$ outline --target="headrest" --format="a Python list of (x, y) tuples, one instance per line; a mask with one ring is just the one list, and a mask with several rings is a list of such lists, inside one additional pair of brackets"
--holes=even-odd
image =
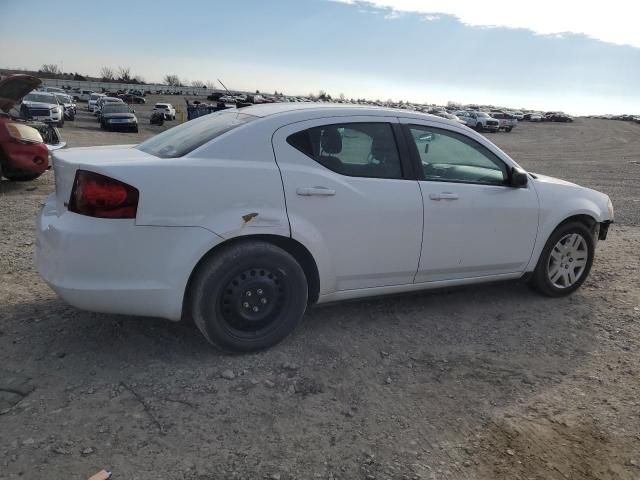
[(383, 137), (379, 135), (375, 135), (373, 139), (371, 147), (371, 155), (373, 158), (384, 161), (386, 157), (392, 154), (392, 149), (387, 140)]
[(321, 147), (323, 152), (329, 154), (339, 154), (342, 150), (342, 137), (337, 128), (333, 127), (329, 127), (324, 129), (323, 128), (321, 139)]

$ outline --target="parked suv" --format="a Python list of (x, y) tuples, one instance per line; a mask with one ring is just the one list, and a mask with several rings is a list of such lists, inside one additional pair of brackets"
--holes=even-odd
[(94, 112), (97, 102), (100, 98), (104, 97), (107, 95), (100, 93), (92, 93), (89, 98), (87, 106), (87, 110), (90, 112)]
[(164, 114), (166, 120), (175, 120), (176, 115), (176, 111), (172, 104), (168, 103), (156, 103), (152, 110), (152, 111), (156, 112), (160, 112)]
[(49, 123), (54, 123), (61, 129), (64, 125), (64, 107), (59, 102), (54, 93), (37, 91), (28, 94), (22, 99), (21, 108), (21, 113), (24, 117)]

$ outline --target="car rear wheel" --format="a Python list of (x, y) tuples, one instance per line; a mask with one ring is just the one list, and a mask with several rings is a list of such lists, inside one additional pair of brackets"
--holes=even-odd
[(586, 279), (590, 271), (594, 255), (594, 245), (593, 234), (583, 223), (572, 222), (559, 226), (549, 238), (542, 252), (535, 270), (529, 283), (535, 289), (544, 295), (554, 297), (569, 295), (579, 288)]
[(31, 181), (37, 178), (42, 174), (38, 173), (9, 173), (3, 172), (2, 175), (6, 178), (11, 181), (20, 182), (27, 181)]
[(225, 351), (242, 352), (256, 351), (273, 346), (293, 331), (300, 322), (306, 309), (308, 292), (306, 277), (300, 265), (289, 253), (274, 245), (259, 241), (245, 241), (225, 248), (208, 259), (199, 267), (194, 276), (190, 298), (191, 313), (196, 325), (211, 344)]

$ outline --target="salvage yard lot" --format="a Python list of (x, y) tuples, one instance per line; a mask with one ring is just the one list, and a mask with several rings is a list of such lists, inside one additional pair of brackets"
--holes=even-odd
[[(212, 350), (193, 325), (158, 320), (81, 312), (60, 301), (34, 272), (35, 219), (41, 204), (54, 187), (52, 171), (32, 183), (0, 183), (0, 478), (85, 479), (103, 467), (114, 470), (114, 480), (264, 478), (297, 479), (640, 479), (640, 124), (579, 118), (571, 124), (521, 122), (512, 133), (486, 134), (528, 170), (558, 177), (609, 193), (616, 208), (616, 221), (606, 242), (599, 243), (592, 273), (582, 288), (569, 298), (551, 299), (540, 297), (520, 283), (503, 283), (340, 304), (310, 310), (301, 328), (274, 349), (254, 355), (224, 355)], [(76, 122), (67, 122), (61, 132), (70, 147), (138, 142), (179, 122), (157, 127), (147, 123), (153, 103), (164, 100), (184, 109), (182, 97), (149, 97), (146, 105), (134, 105), (141, 127), (140, 134), (104, 132), (80, 102)]]

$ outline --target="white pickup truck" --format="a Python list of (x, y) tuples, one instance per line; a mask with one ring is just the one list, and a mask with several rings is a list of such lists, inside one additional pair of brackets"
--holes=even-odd
[(501, 111), (492, 111), (490, 114), (493, 118), (499, 120), (499, 129), (507, 132), (511, 132), (511, 130), (517, 126), (518, 121), (515, 116), (509, 113)]
[(499, 130), (500, 126), (499, 120), (492, 118), (488, 113), (477, 111), (468, 111), (467, 116), (463, 117), (468, 127), (473, 128), (480, 132), (485, 131), (496, 132)]

